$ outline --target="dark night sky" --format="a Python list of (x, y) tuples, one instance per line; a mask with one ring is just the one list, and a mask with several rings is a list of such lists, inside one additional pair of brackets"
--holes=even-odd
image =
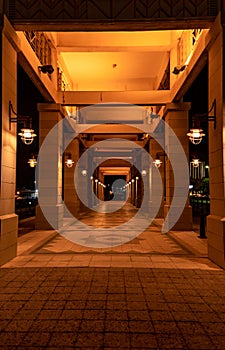
[[(17, 112), (19, 115), (32, 116), (32, 124), (36, 134), (37, 134), (38, 130), (38, 119), (37, 103), (44, 102), (44, 99), (40, 93), (26, 74), (19, 64), (18, 66), (17, 87), (18, 91), (17, 108)], [(18, 135), (17, 148), (17, 165), (16, 182), (16, 186), (18, 189), (24, 187), (30, 189), (34, 188), (35, 172), (35, 168), (31, 168), (27, 162), (32, 155), (38, 153), (38, 137), (36, 137), (31, 145), (25, 145)], [(18, 129), (19, 131), (19, 124)]]
[[(190, 122), (189, 127), (191, 127), (191, 116), (194, 114), (200, 114), (208, 112), (208, 66), (206, 65), (200, 73), (194, 82), (191, 87), (184, 96), (184, 102), (191, 102), (190, 118)], [(190, 159), (194, 156), (207, 163), (208, 165), (208, 136), (207, 138), (208, 130), (208, 123), (206, 122), (201, 123), (201, 127), (206, 135), (202, 140), (199, 145), (193, 145), (190, 141), (189, 145), (189, 149)]]

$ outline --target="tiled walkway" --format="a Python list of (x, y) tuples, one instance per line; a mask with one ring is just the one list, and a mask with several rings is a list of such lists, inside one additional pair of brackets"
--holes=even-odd
[(0, 350), (47, 349), (55, 350), (64, 349), (194, 349), (225, 349), (225, 272), (207, 258), (206, 240), (200, 240), (195, 232), (171, 232), (165, 235), (160, 234), (161, 220), (155, 220), (152, 226), (132, 241), (122, 246), (110, 248), (97, 248), (83, 247), (71, 242), (51, 231), (34, 231), (19, 237), (18, 257), (3, 266), (0, 270)]
[(193, 267), (192, 269), (99, 268), (34, 268), (0, 269), (0, 292), (1, 300), (0, 323), (1, 330), (0, 337), (1, 349), (51, 349), (194, 349), (225, 349), (225, 272), (218, 269), (212, 270), (200, 270)]
[[(197, 234), (191, 231), (183, 232), (170, 231), (168, 234), (161, 234), (162, 223), (162, 219), (155, 219), (149, 227), (142, 233), (125, 244), (100, 248), (96, 248), (95, 244), (96, 240), (92, 227), (98, 227), (99, 229), (118, 226), (129, 220), (137, 212), (132, 205), (128, 204), (121, 209), (121, 210), (111, 214), (92, 213), (81, 216), (81, 222), (75, 225), (72, 219), (69, 221), (64, 230), (66, 232), (72, 232), (72, 241), (54, 231), (33, 231), (19, 238), (18, 257), (6, 264), (5, 267), (67, 267), (137, 267), (150, 268), (154, 267), (179, 268), (192, 268), (194, 262), (195, 266), (202, 269), (215, 266), (207, 259), (207, 241), (203, 239), (199, 239)], [(85, 242), (86, 246), (76, 243), (76, 235), (82, 242), (82, 236), (86, 237)], [(121, 235), (123, 236), (129, 232), (123, 231)], [(90, 226), (86, 227), (82, 227), (82, 223)], [(135, 232), (135, 226), (131, 229)]]

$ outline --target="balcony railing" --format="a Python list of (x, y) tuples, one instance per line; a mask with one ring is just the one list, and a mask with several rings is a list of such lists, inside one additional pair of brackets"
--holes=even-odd
[(49, 40), (43, 32), (33, 31), (25, 31), (24, 33), (31, 47), (35, 53), (39, 60), (41, 65), (47, 65), (51, 64), (51, 46)]

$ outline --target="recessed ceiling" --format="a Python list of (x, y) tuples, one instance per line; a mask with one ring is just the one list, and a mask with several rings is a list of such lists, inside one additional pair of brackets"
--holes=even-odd
[(161, 68), (162, 63), (168, 54), (164, 52), (90, 52), (77, 52), (79, 53), (71, 52), (63, 52), (61, 55), (65, 63), (68, 68), (73, 81), (78, 84), (82, 81), (86, 83), (93, 79), (95, 84), (99, 84), (102, 81), (118, 80), (119, 81), (129, 79), (152, 79), (156, 78), (158, 72)]
[(152, 32), (148, 32), (96, 32), (57, 33), (56, 37), (57, 45), (57, 51), (59, 59), (59, 63), (68, 80), (71, 90), (80, 91), (132, 91), (156, 90), (164, 73), (169, 60), (169, 53), (171, 46), (171, 31), (158, 31)]

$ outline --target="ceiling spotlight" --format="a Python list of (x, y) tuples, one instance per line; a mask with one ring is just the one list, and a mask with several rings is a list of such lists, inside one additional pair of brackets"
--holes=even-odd
[(150, 120), (151, 125), (153, 123), (153, 119), (158, 119), (159, 117), (160, 116), (156, 113), (153, 113), (153, 108), (151, 108), (151, 110), (149, 114)]
[(187, 65), (183, 65), (181, 66), (175, 66), (173, 71), (172, 72), (173, 74), (178, 75), (178, 74), (186, 69)]
[(45, 74), (45, 73), (52, 74), (54, 71), (54, 69), (52, 65), (41, 65), (43, 66), (38, 66), (38, 68), (41, 72)]
[(144, 133), (141, 138), (141, 140), (145, 140), (149, 138), (149, 134), (148, 133)]

